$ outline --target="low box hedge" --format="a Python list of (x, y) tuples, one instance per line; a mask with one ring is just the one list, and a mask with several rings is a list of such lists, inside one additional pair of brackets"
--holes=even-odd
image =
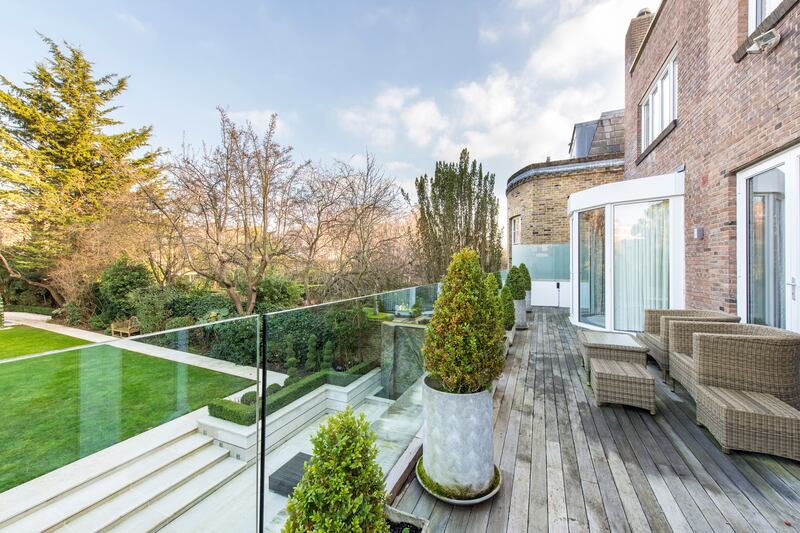
[(5, 312), (16, 312), (31, 313), (45, 315), (50, 316), (54, 310), (53, 308), (42, 306), (13, 305), (12, 305), (5, 305)]
[(238, 424), (248, 426), (256, 423), (257, 419), (256, 404), (248, 405), (225, 399), (217, 399), (210, 402), (208, 406), (209, 415)]

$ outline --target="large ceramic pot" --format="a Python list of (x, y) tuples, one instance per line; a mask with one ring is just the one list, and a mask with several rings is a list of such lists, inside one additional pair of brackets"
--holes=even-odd
[(527, 329), (526, 302), (524, 298), (519, 300), (514, 300), (515, 318), (515, 328), (518, 330), (522, 330)]
[(532, 291), (530, 290), (526, 290), (525, 293), (525, 299), (526, 311), (531, 311), (532, 309)]
[(492, 488), (495, 471), (493, 457), (492, 414), (492, 395), (489, 390), (470, 394), (453, 394), (439, 390), (431, 385), (431, 379), (428, 375), (424, 380), (423, 399), (425, 425), (423, 448), (424, 470), (428, 477), (452, 494), (458, 494), (464, 499), (485, 494)]

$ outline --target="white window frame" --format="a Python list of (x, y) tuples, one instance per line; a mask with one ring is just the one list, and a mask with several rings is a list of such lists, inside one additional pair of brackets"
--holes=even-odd
[(511, 244), (513, 245), (520, 244), (520, 215), (516, 215), (510, 219)]
[(748, 27), (749, 33), (752, 33), (775, 9), (779, 5), (781, 0), (748, 0)]
[(665, 62), (640, 102), (639, 108), (641, 132), (641, 151), (645, 150), (677, 116), (677, 74), (676, 55), (674, 51)]

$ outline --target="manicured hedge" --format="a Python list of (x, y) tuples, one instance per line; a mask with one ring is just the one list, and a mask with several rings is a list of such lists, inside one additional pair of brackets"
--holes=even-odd
[(245, 405), (254, 405), (258, 399), (258, 395), (256, 391), (248, 391), (241, 396), (240, 402)]
[(19, 312), (39, 314), (50, 316), (55, 309), (43, 306), (10, 305), (5, 305), (5, 312)]
[(208, 407), (210, 415), (218, 418), (242, 425), (248, 426), (256, 423), (257, 415), (255, 404), (251, 405), (246, 405), (234, 401), (223, 399), (217, 399), (209, 403)]

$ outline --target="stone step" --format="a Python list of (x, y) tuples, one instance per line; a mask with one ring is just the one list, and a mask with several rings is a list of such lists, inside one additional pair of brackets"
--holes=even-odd
[(157, 530), (163, 527), (228, 482), (244, 470), (247, 466), (245, 462), (228, 457), (157, 500), (118, 521), (111, 527), (103, 530), (105, 531), (138, 533)]
[(0, 494), (0, 531), (9, 528), (12, 524), (85, 487), (117, 472), (140, 460), (171, 446), (191, 435), (197, 434), (195, 417), (186, 416), (136, 436), (25, 483)]
[(211, 445), (212, 440), (195, 432), (126, 463), (108, 473), (83, 484), (76, 488), (51, 499), (44, 505), (9, 524), (2, 530), (14, 532), (41, 531), (58, 526), (88, 511), (119, 494), (124, 493), (135, 485), (191, 455)]
[(207, 446), (143, 480), (127, 490), (118, 494), (87, 512), (76, 517), (65, 524), (70, 531), (103, 531), (122, 521), (131, 515), (152, 505), (156, 502), (226, 459), (228, 455), (227, 450), (219, 447)]

